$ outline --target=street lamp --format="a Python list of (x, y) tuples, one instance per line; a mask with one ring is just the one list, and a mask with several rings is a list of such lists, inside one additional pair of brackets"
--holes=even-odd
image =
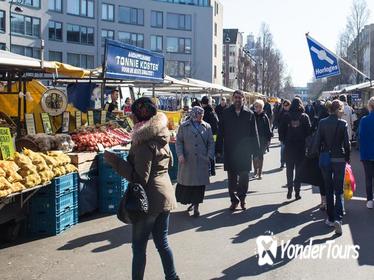
[(251, 55), (249, 50), (245, 49), (243, 49), (244, 54), (246, 54), (255, 64), (255, 92), (258, 92), (258, 63), (256, 59)]
[[(12, 38), (11, 21), (12, 17), (11, 12), (12, 14), (12, 8), (14, 4), (19, 5), (24, 3), (24, 0), (19, 0), (13, 1), (15, 0), (10, 0), (9, 3), (9, 49), (11, 52)], [(15, 12), (22, 13), (23, 11), (22, 7), (16, 6), (14, 10)]]

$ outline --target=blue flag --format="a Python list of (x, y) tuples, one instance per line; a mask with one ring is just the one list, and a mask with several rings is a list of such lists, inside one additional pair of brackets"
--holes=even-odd
[(340, 75), (340, 70), (337, 56), (319, 43), (307, 35), (308, 46), (310, 53), (314, 70), (315, 79), (319, 79), (333, 76)]

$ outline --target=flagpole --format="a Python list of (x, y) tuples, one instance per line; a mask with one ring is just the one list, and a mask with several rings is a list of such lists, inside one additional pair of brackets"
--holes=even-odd
[(332, 54), (337, 58), (343, 62), (348, 66), (360, 74), (364, 77), (367, 79), (365, 80), (371, 81), (372, 79), (368, 76), (359, 70), (344, 59), (341, 57), (337, 55), (333, 52), (331, 51), (320, 43), (318, 42), (313, 38), (309, 36), (309, 32), (305, 34), (307, 38), (308, 38), (312, 41), (319, 45)]

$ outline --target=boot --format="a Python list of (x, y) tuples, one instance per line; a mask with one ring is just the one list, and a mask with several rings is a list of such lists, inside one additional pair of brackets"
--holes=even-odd
[(300, 200), (301, 198), (300, 193), (300, 189), (295, 189), (295, 198), (296, 200)]
[(259, 160), (258, 171), (258, 179), (261, 180), (262, 178), (262, 172), (263, 164), (263, 160)]
[(199, 204), (195, 204), (194, 207), (194, 211), (193, 216), (195, 217), (199, 217), (200, 215), (199, 208)]
[(319, 208), (321, 211), (325, 211), (327, 207), (325, 206), (327, 206), (326, 201), (326, 196), (321, 196), (321, 203), (319, 207)]
[(292, 188), (289, 187), (288, 190), (287, 195), (287, 199), (291, 199), (292, 197)]
[(257, 159), (253, 159), (254, 172), (254, 176), (253, 174), (252, 178), (256, 178), (258, 174), (258, 161)]

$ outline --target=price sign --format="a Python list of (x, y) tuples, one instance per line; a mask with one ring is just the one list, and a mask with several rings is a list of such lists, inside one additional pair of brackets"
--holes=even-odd
[(106, 110), (102, 110), (104, 111), (101, 111), (101, 117), (100, 122), (101, 124), (105, 124), (106, 122), (107, 111)]
[(70, 118), (70, 113), (66, 111), (63, 113), (62, 128), (62, 133), (67, 133), (69, 132)]
[(2, 159), (6, 160), (7, 159), (13, 156), (15, 152), (14, 144), (12, 138), (10, 130), (8, 127), (0, 127), (0, 148)]
[(52, 125), (50, 119), (50, 117), (48, 113), (41, 113), (41, 117), (44, 131), (46, 134), (51, 134), (53, 133), (52, 129)]
[(94, 120), (94, 115), (93, 111), (89, 111), (87, 112), (88, 118), (88, 124), (89, 126), (93, 126), (95, 125)]
[(76, 111), (75, 113), (76, 129), (80, 128), (82, 125), (82, 113), (80, 111)]
[(36, 130), (35, 123), (34, 114), (32, 114), (26, 113), (25, 115), (26, 127), (28, 136), (29, 135), (34, 135), (36, 134)]

